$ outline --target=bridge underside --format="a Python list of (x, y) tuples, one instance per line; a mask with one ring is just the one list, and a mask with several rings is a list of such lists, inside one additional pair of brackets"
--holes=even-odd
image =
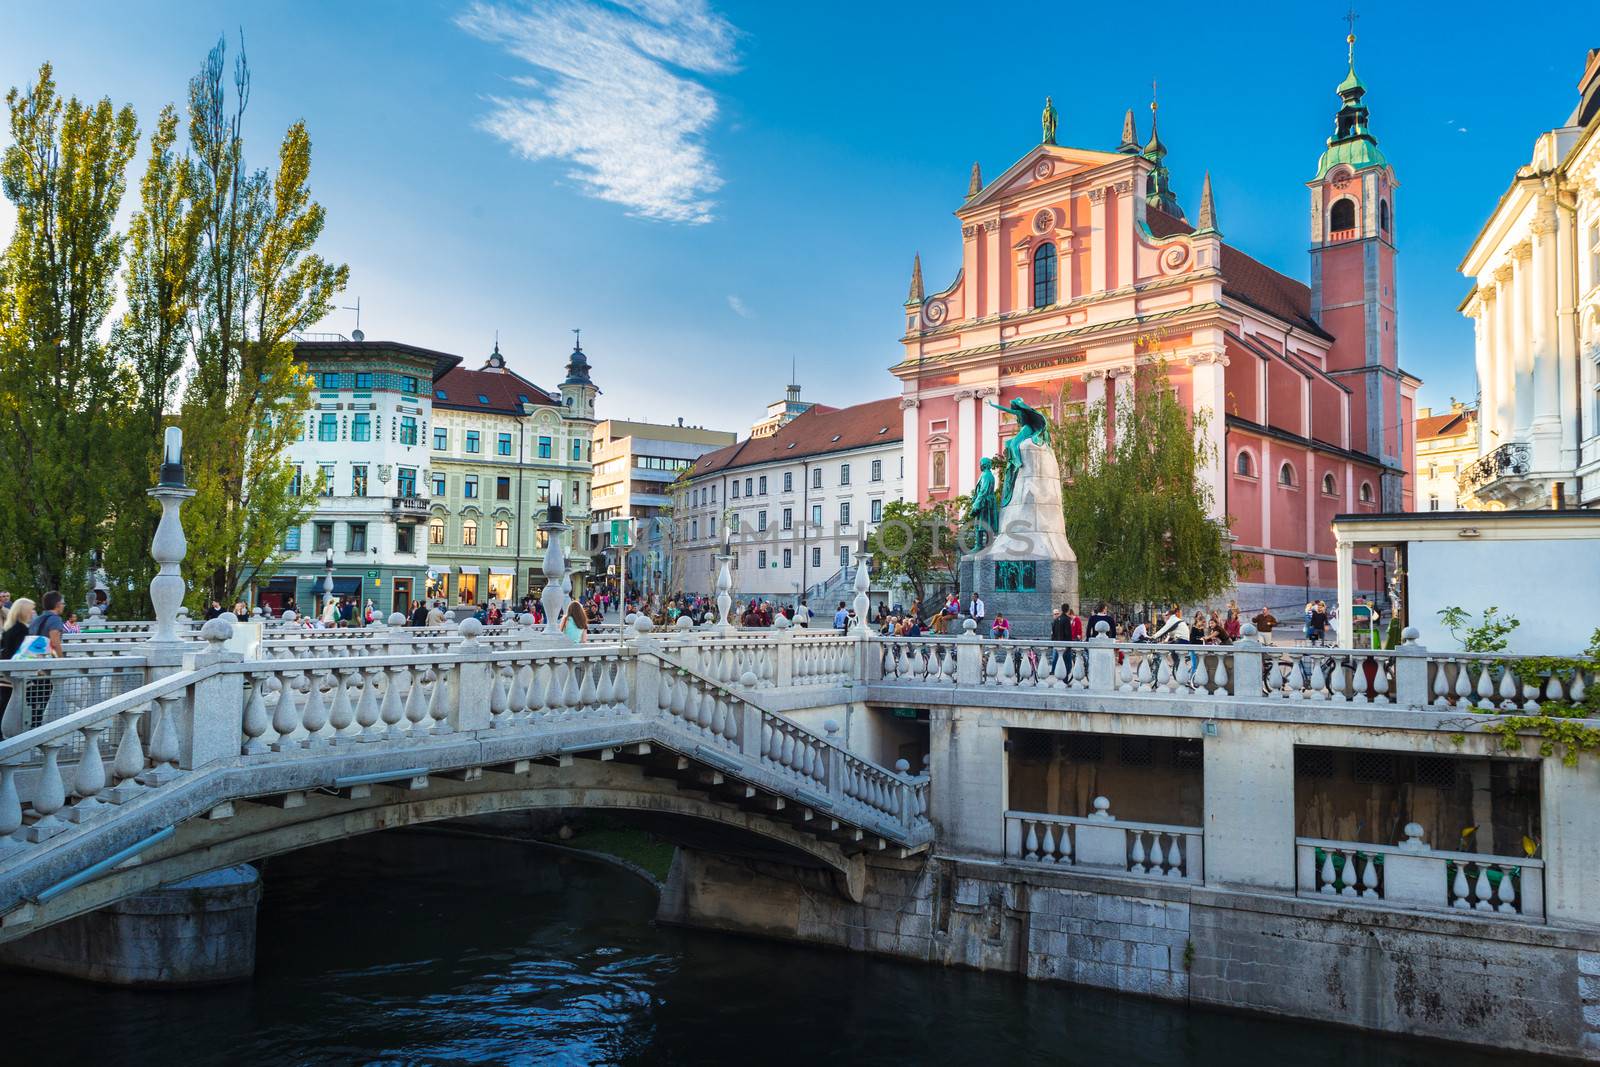
[(2, 943), (155, 887), (208, 871), (371, 832), (499, 812), (562, 809), (647, 813), (653, 821), (703, 827), (703, 832), (682, 834), (685, 844), (827, 870), (841, 895), (859, 901), (865, 885), (865, 851), (908, 852), (885, 839), (652, 740), (621, 741), (495, 762), (485, 753), (497, 743), (462, 740), (471, 753), (456, 770), (408, 769), (403, 749), (382, 761), (394, 766), (360, 775), (340, 776), (340, 753), (298, 760), (290, 788), (261, 789), (260, 769), (245, 765), (215, 770), (183, 783), (166, 796), (152, 796), (137, 829), (127, 819), (63, 845), (60, 861), (34, 873), (37, 882), (51, 869), (82, 870), (170, 826), (175, 831), (122, 864), (65, 887), (60, 881), (18, 887), (0, 931)]

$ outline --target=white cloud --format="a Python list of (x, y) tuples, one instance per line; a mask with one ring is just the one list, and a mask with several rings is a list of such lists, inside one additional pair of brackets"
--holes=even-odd
[(458, 26), (539, 69), (538, 77), (518, 76), (510, 81), (536, 95), (491, 97), (492, 108), (479, 125), (528, 159), (560, 159), (572, 164), (568, 174), (590, 196), (625, 206), (631, 214), (649, 219), (696, 224), (712, 221), (715, 204), (713, 196), (723, 183), (704, 146), (704, 136), (718, 113), (716, 98), (695, 76), (735, 70), (735, 28), (701, 0), (553, 0), (533, 8), (478, 1), (456, 17)]
[(750, 310), (741, 298), (736, 295), (731, 294), (726, 297), (729, 308), (737, 315), (747, 319), (754, 318), (754, 312)]

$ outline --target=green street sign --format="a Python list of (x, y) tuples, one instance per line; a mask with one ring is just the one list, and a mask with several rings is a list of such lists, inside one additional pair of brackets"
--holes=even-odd
[(628, 519), (612, 519), (610, 526), (610, 545), (615, 546), (632, 546), (632, 522)]
[(378, 579), (381, 573), (377, 570), (368, 570), (365, 576), (369, 579)]

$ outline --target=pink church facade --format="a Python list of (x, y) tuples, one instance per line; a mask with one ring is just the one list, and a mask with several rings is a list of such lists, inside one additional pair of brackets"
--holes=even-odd
[[(1105, 152), (1043, 142), (986, 185), (975, 166), (968, 198), (955, 212), (961, 227), (962, 266), (949, 287), (926, 293), (918, 261), (905, 311), (904, 357), (891, 371), (901, 380), (906, 495), (925, 502), (970, 492), (982, 457), (997, 454), (1014, 427), (991, 404), (1020, 397), (1044, 411), (1107, 400), (1112, 410), (1133, 399), (1136, 366), (1165, 359), (1173, 385), (1192, 411), (1204, 411), (1215, 460), (1207, 474), (1218, 519), (1228, 521), (1241, 565), (1237, 592), (1242, 607), (1298, 608), (1306, 594), (1329, 595), (1337, 583), (1331, 520), (1337, 514), (1410, 509), (1415, 379), (1399, 369), (1395, 330), (1393, 173), (1366, 128), (1363, 88), (1352, 72), (1338, 89), (1343, 103), (1311, 187), (1312, 281), (1308, 286), (1272, 270), (1224, 242), (1208, 179), (1195, 223), (1186, 220), (1169, 188), (1164, 148), (1155, 134), (1140, 148), (1129, 112), (1121, 146)], [(1380, 583), (1375, 560), (1359, 560), (1356, 589), (1371, 592)], [(1108, 445), (1116, 442), (1116, 418), (1105, 426)]]

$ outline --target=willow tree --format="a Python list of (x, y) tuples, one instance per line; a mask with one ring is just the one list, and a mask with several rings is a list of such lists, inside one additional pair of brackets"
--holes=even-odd
[[(1190, 603), (1214, 597), (1233, 583), (1228, 528), (1213, 517), (1214, 499), (1205, 475), (1217, 458), (1206, 433), (1210, 411), (1192, 412), (1179, 399), (1163, 361), (1138, 368), (1134, 389), (1114, 411), (1112, 402), (1103, 400), (1055, 422), (1051, 436), (1063, 476), (1063, 508), (1067, 536), (1078, 558), (1082, 598), (1119, 604)], [(1116, 424), (1115, 444), (1106, 446), (1106, 430), (1113, 417)]]
[(312, 251), (325, 223), (324, 210), (309, 194), (310, 139), (302, 122), (291, 125), (279, 146), (276, 173), (247, 169), (241, 125), (251, 88), (249, 66), (242, 52), (233, 65), (231, 102), (225, 85), (226, 45), (220, 41), (189, 86), (189, 130), (197, 210), (201, 213), (193, 369), (181, 407), (187, 474), (197, 495), (185, 511), (190, 547), (188, 564), (196, 597), (212, 596), (225, 602), (237, 597), (254, 577), (269, 575), (280, 556), (285, 530), (306, 518), (314, 500), (292, 495), (293, 469), (283, 452), (301, 434), (301, 419), (311, 397), (310, 381), (293, 363), (293, 336), (332, 311), (332, 297), (347, 283), (348, 267), (328, 263)]
[(49, 64), (44, 64), (30, 90), (8, 92), (10, 144), (0, 159), (0, 187), (16, 209), (15, 230), (0, 262), (0, 500), (0, 583), (38, 591), (56, 588), (81, 595), (107, 510), (117, 451), (109, 434), (127, 386), (120, 364), (102, 334), (112, 304), (123, 241), (114, 224), (139, 136), (132, 108), (115, 108), (108, 98), (89, 104), (60, 96)]
[(106, 532), (106, 568), (135, 600), (122, 606), (124, 613), (148, 618), (148, 583), (156, 567), (148, 552), (159, 513), (144, 493), (156, 478), (163, 428), (174, 409), (181, 371), (188, 353), (197, 294), (196, 268), (203, 215), (196, 203), (193, 160), (177, 153), (178, 114), (170, 105), (162, 111), (150, 139), (148, 160), (139, 191), (139, 206), (130, 223), (123, 284), (128, 308), (112, 332), (112, 345), (131, 375), (132, 390), (121, 410), (118, 434), (119, 483), (115, 484)]

